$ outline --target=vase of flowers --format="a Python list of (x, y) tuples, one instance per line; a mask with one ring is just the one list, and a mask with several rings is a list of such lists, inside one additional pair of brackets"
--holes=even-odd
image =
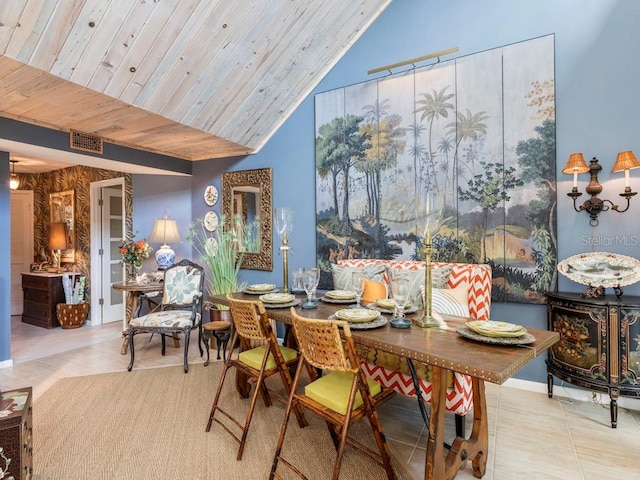
[(126, 282), (135, 282), (138, 275), (138, 271), (142, 266), (142, 261), (148, 258), (153, 250), (145, 240), (123, 240), (120, 245), (119, 248), (122, 255), (122, 262), (126, 269)]

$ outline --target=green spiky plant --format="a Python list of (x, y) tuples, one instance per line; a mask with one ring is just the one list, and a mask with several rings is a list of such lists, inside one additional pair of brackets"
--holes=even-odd
[[(190, 225), (187, 239), (192, 245), (194, 251), (200, 258), (208, 271), (205, 280), (207, 287), (208, 295), (223, 295), (242, 290), (247, 286), (243, 283), (238, 282), (238, 278), (244, 255), (238, 249), (238, 239), (235, 231), (226, 224), (224, 216), (221, 216), (217, 229), (211, 233), (205, 228), (203, 219), (197, 219)], [(217, 305), (217, 309), (227, 309), (228, 307)]]

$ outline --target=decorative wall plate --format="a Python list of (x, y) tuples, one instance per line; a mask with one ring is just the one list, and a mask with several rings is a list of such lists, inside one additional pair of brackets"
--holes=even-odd
[(600, 252), (589, 252), (572, 256), (559, 262), (557, 267), (558, 271), (570, 279), (580, 284), (589, 286), (611, 288), (620, 287), (633, 284), (640, 280), (640, 260), (629, 256), (614, 253)]
[(219, 221), (218, 216), (215, 212), (209, 211), (211, 212), (207, 212), (204, 218), (204, 225), (207, 230), (212, 232), (216, 230), (218, 226)]
[(208, 206), (213, 206), (217, 203), (218, 197), (218, 191), (216, 187), (212, 185), (210, 185), (205, 188), (204, 194), (204, 198), (205, 202)]

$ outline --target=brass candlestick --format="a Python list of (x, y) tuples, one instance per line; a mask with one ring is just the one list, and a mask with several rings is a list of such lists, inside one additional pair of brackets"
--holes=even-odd
[(288, 239), (286, 234), (283, 234), (282, 239), (282, 244), (279, 248), (283, 255), (283, 293), (289, 293), (288, 284), (288, 252), (292, 248), (288, 246)]
[(423, 248), (421, 250), (425, 257), (425, 289), (423, 311), (424, 309), (422, 318), (414, 319), (414, 323), (418, 326), (424, 328), (437, 327), (441, 324), (432, 315), (431, 307), (432, 299), (431, 265), (431, 257), (435, 250), (432, 246), (432, 238), (428, 227), (426, 231)]

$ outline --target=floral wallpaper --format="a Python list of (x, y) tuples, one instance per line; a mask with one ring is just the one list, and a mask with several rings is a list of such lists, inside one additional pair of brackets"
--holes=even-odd
[(48, 243), (50, 226), (50, 193), (73, 190), (75, 197), (75, 209), (74, 213), (76, 229), (76, 244), (75, 261), (76, 271), (84, 274), (87, 279), (87, 287), (90, 288), (91, 254), (90, 205), (90, 186), (92, 182), (124, 177), (125, 181), (125, 201), (126, 231), (132, 232), (132, 205), (133, 191), (131, 174), (82, 166), (75, 166), (51, 172), (34, 174), (20, 174), (20, 190), (32, 190), (34, 194), (34, 262), (38, 262), (42, 248), (49, 255)]

